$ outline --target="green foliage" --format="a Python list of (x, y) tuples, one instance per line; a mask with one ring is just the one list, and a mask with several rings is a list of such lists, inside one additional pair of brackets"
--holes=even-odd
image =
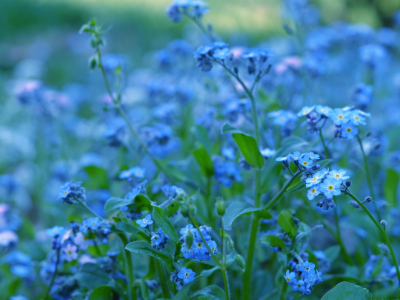
[(212, 176), (214, 173), (214, 166), (210, 156), (204, 147), (200, 147), (193, 151), (193, 154), (196, 160), (200, 166), (202, 174), (206, 176)]
[(172, 256), (165, 252), (154, 249), (148, 242), (144, 241), (136, 241), (129, 243), (125, 248), (129, 251), (133, 253), (144, 254), (155, 258), (159, 260), (164, 263), (168, 270), (172, 272), (174, 270), (173, 265), (173, 260)]
[(180, 240), (179, 239), (173, 226), (171, 222), (165, 212), (161, 207), (154, 206), (153, 208), (152, 215), (154, 220), (161, 229), (176, 243)]
[(399, 202), (400, 204), (400, 201), (397, 201), (397, 192), (400, 178), (399, 173), (392, 169), (387, 169), (386, 172), (386, 180), (384, 184), (384, 194), (387, 201), (392, 205), (398, 205)]
[(278, 225), (290, 235), (288, 236), (295, 237), (297, 233), (296, 225), (295, 227), (294, 221), (292, 216), (289, 212), (285, 211), (281, 212), (278, 218)]
[(110, 279), (107, 273), (97, 265), (92, 263), (88, 263), (81, 265), (77, 272), (75, 276), (76, 279), (82, 287), (84, 287), (88, 289), (93, 289), (99, 286), (106, 285), (110, 282)]
[(372, 296), (368, 289), (364, 288), (361, 287), (351, 283), (345, 282), (341, 282), (332, 289), (325, 294), (321, 299), (322, 300), (345, 300), (349, 299), (366, 300), (371, 300)]
[(251, 136), (246, 135), (241, 133), (233, 133), (232, 135), (242, 154), (248, 163), (252, 166), (256, 168), (262, 168), (265, 162), (264, 158), (261, 154), (257, 146), (256, 140)]
[(284, 251), (286, 252), (287, 250), (286, 246), (282, 240), (278, 237), (274, 235), (266, 235), (260, 238), (260, 242), (268, 247), (279, 247)]

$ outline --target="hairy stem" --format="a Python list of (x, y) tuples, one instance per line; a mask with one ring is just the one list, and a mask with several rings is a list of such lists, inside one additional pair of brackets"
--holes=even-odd
[[(375, 193), (374, 193), (371, 176), (368, 164), (367, 156), (366, 156), (362, 142), (362, 141), (359, 135), (357, 135), (357, 139), (363, 156), (364, 166), (366, 174), (367, 180), (371, 195), (374, 201), (376, 201)], [(379, 220), (381, 220), (381, 215), (379, 210), (375, 202), (373, 202), (374, 208), (376, 213)]]
[(380, 232), (389, 249), (393, 261), (394, 267), (395, 265), (397, 277), (400, 283), (400, 272), (398, 263), (391, 243), (386, 233), (386, 232), (364, 204), (353, 194), (348, 190), (343, 192), (348, 195), (359, 204), (373, 222)]
[(57, 275), (57, 270), (60, 259), (60, 252), (61, 248), (58, 248), (56, 254), (57, 256), (55, 265), (55, 269), (51, 279), (51, 281), (46, 292), (44, 299), (47, 300), (50, 295), (51, 289), (54, 283), (55, 279)]

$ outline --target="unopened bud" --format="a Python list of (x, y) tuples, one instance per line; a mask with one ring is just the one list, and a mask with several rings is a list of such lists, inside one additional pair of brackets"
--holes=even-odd
[(245, 264), (246, 266), (244, 258), (241, 255), (237, 254), (235, 256), (235, 261), (239, 267), (243, 270), (245, 269)]
[(382, 252), (386, 253), (385, 254), (389, 253), (389, 248), (387, 247), (388, 246), (382, 243), (381, 243), (379, 244), (378, 245), (378, 246)]
[(350, 201), (349, 202), (352, 207), (357, 209), (361, 207), (360, 206), (356, 201), (352, 200)]
[(194, 204), (190, 204), (189, 209), (189, 214), (191, 217), (195, 216), (197, 212), (197, 208)]
[(315, 165), (311, 168), (314, 170), (318, 170), (322, 167), (318, 164)]
[(346, 187), (350, 187), (352, 183), (350, 180), (346, 180), (345, 183)]
[(185, 238), (185, 242), (188, 249), (190, 249), (192, 247), (194, 238), (192, 233), (190, 230), (186, 233)]
[(387, 221), (385, 220), (381, 220), (380, 223), (381, 226), (385, 229), (387, 225)]
[(371, 136), (373, 134), (370, 132), (368, 132), (364, 135), (367, 137)]
[(98, 65), (99, 63), (98, 56), (96, 55), (94, 55), (90, 57), (89, 61), (89, 65), (91, 70), (95, 69)]
[(175, 190), (174, 199), (180, 200), (178, 199), (183, 199), (186, 195), (186, 193), (182, 188), (178, 188)]
[(180, 208), (180, 210), (183, 216), (186, 218), (189, 216), (189, 212), (187, 207), (186, 205), (182, 205)]
[(371, 196), (367, 196), (366, 198), (365, 196), (365, 200), (364, 198), (365, 202), (369, 202), (368, 203), (372, 201), (372, 197)]
[(218, 198), (218, 199), (215, 204), (218, 215), (221, 216), (221, 217), (225, 215), (226, 207), (225, 202), (222, 198)]

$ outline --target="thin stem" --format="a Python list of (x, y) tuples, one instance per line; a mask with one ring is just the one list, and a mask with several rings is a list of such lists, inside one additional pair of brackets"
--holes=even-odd
[(282, 290), (281, 290), (279, 299), (282, 300), (286, 300), (286, 297), (287, 289), (289, 285), (290, 284), (286, 283), (285, 279), (282, 286)]
[(295, 252), (293, 251), (289, 252), (300, 262), (298, 263), (303, 263), (304, 262), (303, 259)]
[(214, 36), (209, 32), (205, 29), (203, 23), (198, 19), (194, 17), (192, 17), (188, 15), (187, 15), (201, 30), (207, 37), (209, 37), (212, 42), (216, 41), (215, 40)]
[(337, 207), (335, 207), (334, 210), (334, 215), (336, 230), (336, 239), (338, 242), (340, 246), (346, 260), (348, 264), (353, 265), (354, 265), (354, 263), (347, 251), (347, 250), (344, 245), (341, 235), (339, 220), (338, 214), (337, 211)]
[(233, 72), (222, 63), (216, 60), (216, 62), (220, 64), (222, 66), (237, 80), (244, 90), (249, 98), (250, 98), (252, 105), (252, 114), (254, 123), (255, 137), (257, 144), (258, 146), (259, 144), (260, 139), (259, 132), (259, 126), (257, 113), (256, 102), (254, 97), (252, 93), (247, 87), (243, 81), (242, 81), (238, 75)]
[(324, 139), (323, 136), (322, 132), (322, 128), (320, 128), (319, 131), (319, 135), (324, 148), (325, 154), (326, 159), (329, 159), (329, 152)]
[(79, 199), (75, 199), (90, 212), (101, 220), (103, 221), (107, 221), (99, 215), (90, 208), (86, 203)]
[(194, 226), (198, 231), (202, 240), (213, 259), (218, 266), (222, 267), (222, 265), (218, 259), (214, 254), (207, 243), (200, 229), (196, 220), (192, 217), (190, 217), (190, 219)]
[(279, 200), (291, 184), (302, 172), (301, 170), (298, 170), (285, 184), (278, 194), (263, 208), (267, 210), (268, 210), (274, 206), (277, 201), (279, 201)]
[(57, 256), (55, 266), (55, 270), (52, 276), (51, 281), (46, 292), (44, 299), (47, 300), (50, 295), (51, 289), (54, 283), (55, 279), (57, 275), (57, 270), (60, 259), (60, 252), (61, 248), (58, 248), (56, 254)]
[(168, 299), (171, 297), (167, 279), (165, 275), (165, 271), (164, 266), (159, 260), (155, 260), (156, 268), (157, 272), (159, 276), (160, 284), (162, 289), (162, 293), (164, 298)]
[(365, 205), (354, 195), (348, 190), (343, 192), (348, 195), (356, 201), (362, 208), (373, 222), (380, 232), (390, 251), (391, 256), (396, 270), (397, 277), (400, 283), (400, 272), (398, 263), (393, 248), (389, 239), (385, 231), (379, 223), (374, 217)]
[(329, 232), (336, 240), (339, 244), (341, 248), (341, 250), (344, 254), (346, 260), (350, 265), (354, 265), (354, 262), (351, 260), (346, 248), (345, 247), (343, 242), (342, 239), (337, 236), (337, 233), (327, 221), (317, 212), (312, 208), (309, 201), (304, 202), (306, 203), (309, 208), (309, 210), (313, 215), (316, 218), (322, 223)]
[(227, 271), (225, 267), (224, 266), (221, 270), (223, 278), (224, 284), (225, 293), (226, 297), (226, 300), (230, 300), (230, 291), (228, 275)]
[[(243, 299), (251, 299), (251, 281), (252, 267), (255, 247), (258, 231), (259, 221), (259, 217), (253, 213), (253, 219), (251, 228), (248, 253), (247, 255), (245, 271), (243, 275)], [(268, 210), (279, 200), (287, 189), (297, 176), (303, 172), (299, 170), (285, 183), (285, 184), (278, 194), (263, 208)], [(256, 198), (255, 206), (260, 208), (260, 198)], [(256, 177), (256, 184), (258, 182)], [(256, 185), (256, 191), (258, 188)]]
[(123, 234), (117, 234), (120, 239), (122, 246), (122, 252), (125, 264), (125, 271), (128, 278), (128, 298), (129, 300), (136, 299), (136, 296), (132, 296), (132, 289), (134, 280), (133, 267), (131, 255), (125, 248), (125, 247), (128, 243), (128, 241), (125, 235)]
[[(366, 156), (363, 145), (361, 139), (359, 135), (357, 135), (357, 139), (362, 153), (364, 162), (364, 166), (366, 174), (367, 180), (371, 195), (374, 201), (376, 200), (375, 194), (373, 188), (370, 172), (368, 164), (367, 156)], [(379, 220), (381, 220), (381, 217), (380, 212), (375, 202), (374, 203), (373, 201), (374, 208), (376, 213)]]

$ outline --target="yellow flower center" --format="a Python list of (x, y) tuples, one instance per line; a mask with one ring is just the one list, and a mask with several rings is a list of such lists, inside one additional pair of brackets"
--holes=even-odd
[(314, 187), (311, 192), (314, 193), (316, 192), (316, 189)]
[(185, 278), (186, 277), (189, 277), (189, 273), (185, 272), (187, 273), (184, 273)]
[(308, 162), (306, 160), (304, 163), (303, 161), (303, 165), (308, 165)]
[(72, 251), (70, 250), (68, 250), (68, 254), (72, 254)]
[(335, 174), (335, 178), (340, 178), (341, 177), (340, 174)]
[(335, 188), (331, 185), (329, 185), (328, 188), (328, 190), (333, 190)]
[(68, 193), (68, 191), (66, 191), (65, 190), (64, 195), (67, 195)]
[(199, 247), (202, 247), (202, 243), (197, 243), (198, 248)]
[(343, 115), (339, 115), (338, 118), (339, 119), (343, 119)]
[(346, 130), (347, 132), (351, 132), (353, 130), (351, 128), (347, 128)]

